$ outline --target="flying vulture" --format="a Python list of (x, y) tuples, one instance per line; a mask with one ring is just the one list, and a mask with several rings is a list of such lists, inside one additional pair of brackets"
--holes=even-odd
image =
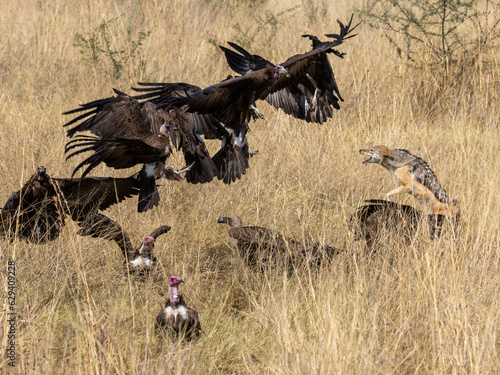
[(239, 253), (249, 267), (253, 268), (257, 266), (263, 271), (268, 265), (277, 264), (288, 269), (290, 273), (294, 265), (306, 264), (319, 266), (323, 261), (327, 261), (340, 252), (340, 250), (327, 245), (323, 245), (313, 242), (302, 243), (295, 240), (286, 238), (279, 233), (266, 228), (255, 226), (243, 226), (241, 218), (237, 214), (219, 218), (217, 223), (225, 223), (230, 226), (229, 233), (231, 244)]
[(357, 239), (364, 238), (369, 248), (373, 248), (378, 243), (383, 240), (384, 233), (387, 234), (392, 233), (408, 240), (414, 236), (422, 225), (427, 225), (430, 237), (435, 238), (440, 236), (445, 215), (427, 214), (410, 206), (385, 200), (372, 199), (374, 200), (366, 200), (363, 205), (357, 208), (356, 212), (351, 216), (350, 223), (351, 228), (355, 233)]
[(199, 321), (198, 312), (186, 306), (182, 296), (179, 293), (178, 288), (179, 284), (184, 282), (182, 279), (176, 276), (171, 276), (168, 281), (169, 285), (170, 298), (167, 301), (164, 309), (157, 315), (156, 322), (156, 328), (163, 330), (172, 336), (174, 343), (178, 338), (183, 339), (190, 340), (198, 338), (201, 330), (201, 326)]
[(129, 272), (141, 275), (148, 273), (156, 267), (156, 259), (153, 254), (154, 245), (157, 237), (170, 231), (171, 227), (164, 225), (156, 229), (149, 235), (144, 238), (140, 246), (136, 250), (132, 245), (130, 238), (127, 234), (117, 222), (102, 214), (98, 213), (88, 219), (78, 224), (82, 227), (77, 234), (84, 236), (90, 236), (96, 238), (101, 238), (115, 241), (121, 250), (125, 258), (125, 265)]
[(139, 181), (133, 177), (125, 178), (108, 178), (98, 177), (76, 178), (54, 178), (47, 175), (45, 167), (40, 166), (35, 174), (31, 176), (21, 189), (10, 196), (1, 211), (2, 224), (0, 230), (5, 235), (11, 239), (16, 236), (31, 242), (40, 243), (53, 240), (58, 237), (67, 216), (78, 222), (83, 221), (100, 211), (104, 210), (114, 204), (139, 193)]
[[(352, 16), (347, 26), (339, 21), (340, 29), (340, 34), (326, 34), (335, 39), (333, 46), (314, 56), (311, 62), (284, 87), (279, 90), (269, 93), (264, 99), (276, 108), (280, 108), (286, 113), (296, 118), (305, 120), (309, 122), (323, 123), (333, 115), (332, 107), (340, 110), (339, 100), (343, 101), (338, 88), (327, 54), (331, 52), (342, 59), (345, 54), (331, 48), (356, 35), (349, 35), (359, 24), (351, 28)], [(227, 42), (236, 51), (220, 46), (231, 68), (239, 74), (244, 75), (263, 69), (273, 68), (273, 64), (260, 56), (251, 54), (235, 43)], [(324, 46), (325, 42), (320, 41), (316, 36), (307, 34), (301, 36), (309, 38), (312, 42), (313, 50)]]
[[(89, 130), (97, 136), (80, 135), (66, 144), (67, 159), (84, 152), (93, 151), (92, 155), (88, 157), (75, 168), (73, 175), (82, 167), (87, 167), (82, 174), (82, 178), (103, 161), (107, 166), (117, 169), (131, 168), (138, 164), (144, 164), (138, 176), (141, 183), (141, 188), (139, 196), (138, 211), (143, 212), (159, 204), (159, 196), (155, 180), (161, 177), (176, 180), (182, 180), (179, 173), (188, 172), (196, 164), (195, 172), (189, 175), (192, 182), (204, 182), (213, 178), (215, 168), (204, 146), (201, 146), (201, 152), (198, 152), (197, 143), (204, 142), (193, 135), (191, 139), (194, 143), (190, 144), (194, 149), (194, 155), (184, 146), (185, 157), (189, 159), (192, 165), (177, 171), (165, 162), (172, 150), (170, 134), (173, 130), (178, 130), (180, 134), (184, 134), (185, 127), (182, 119), (178, 119), (176, 110), (169, 114), (164, 111), (158, 111), (155, 105), (147, 102), (142, 104), (134, 98), (115, 89), (117, 96), (93, 102), (83, 105), (78, 109), (64, 113), (69, 114), (81, 111), (88, 111), (69, 122), (64, 126), (68, 126), (78, 121), (83, 121), (69, 130), (67, 135), (72, 136), (77, 132)], [(200, 169), (204, 172), (205, 159), (208, 163), (208, 176), (196, 173)], [(179, 127), (170, 125), (174, 121)]]
[[(175, 111), (180, 111), (184, 116), (188, 116), (190, 123), (194, 124), (194, 133), (198, 136), (202, 136), (206, 139), (217, 139), (221, 141), (221, 145), (220, 150), (211, 158), (214, 164), (216, 169), (217, 178), (227, 184), (230, 184), (240, 178), (246, 173), (246, 170), (249, 166), (248, 158), (257, 152), (249, 152), (246, 135), (248, 131), (248, 122), (244, 121), (231, 126), (226, 126), (221, 119), (222, 114), (218, 113), (203, 114), (186, 112), (184, 107), (178, 108), (174, 107), (168, 112)], [(132, 89), (144, 94), (135, 97), (139, 99), (145, 99), (161, 107), (166, 106), (169, 101), (175, 98), (179, 98), (185, 96), (190, 96), (201, 91), (201, 88), (187, 83), (139, 83), (142, 87)], [(261, 112), (252, 112), (253, 115), (259, 116)], [(233, 79), (230, 75), (226, 80)], [(172, 131), (172, 135), (177, 134)], [(175, 138), (171, 137), (175, 142)]]
[(169, 99), (162, 106), (182, 108), (189, 112), (195, 112), (199, 114), (217, 114), (217, 118), (227, 127), (233, 129), (236, 136), (243, 136), (246, 132), (245, 125), (257, 111), (255, 103), (258, 99), (263, 100), (271, 94), (297, 83), (315, 63), (318, 55), (336, 46), (338, 41), (322, 43), (312, 50), (304, 54), (292, 56), (280, 65), (271, 65), (265, 68), (249, 72), (243, 76), (228, 79), (187, 96)]

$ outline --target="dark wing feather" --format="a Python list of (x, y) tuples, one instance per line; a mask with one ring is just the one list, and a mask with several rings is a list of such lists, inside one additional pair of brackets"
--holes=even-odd
[(67, 155), (67, 159), (87, 151), (95, 151), (92, 155), (80, 163), (73, 171), (73, 176), (81, 167), (88, 166), (82, 175), (83, 178), (94, 168), (103, 161), (107, 166), (117, 169), (129, 168), (141, 163), (154, 163), (160, 161), (164, 162), (168, 154), (166, 148), (169, 144), (168, 139), (158, 136), (149, 136), (143, 139), (119, 136), (109, 139), (101, 139), (97, 137), (87, 136), (78, 136), (78, 138), (67, 143), (65, 153), (72, 152)]
[(150, 234), (150, 237), (152, 237), (156, 240), (157, 237), (166, 233), (171, 230), (171, 227), (166, 225), (162, 225), (164, 226), (161, 226), (155, 230)]
[(279, 233), (266, 228), (251, 226), (247, 226), (245, 227), (237, 227), (229, 229), (229, 236), (235, 239), (249, 244), (253, 244), (264, 247), (273, 247), (277, 248), (286, 249), (288, 241)]
[(53, 183), (56, 184), (65, 201), (63, 204), (70, 210), (73, 220), (78, 221), (84, 220), (89, 213), (99, 210), (104, 210), (111, 206), (124, 200), (125, 199), (139, 194), (140, 181), (132, 177), (124, 178), (98, 177), (88, 177), (81, 179), (77, 178), (71, 179), (62, 179), (52, 178)]
[(198, 312), (190, 308), (185, 308), (187, 309), (188, 321), (188, 330), (186, 330), (189, 339), (194, 339), (198, 338), (201, 331), (201, 324), (200, 324)]
[(354, 14), (352, 14), (348, 24), (345, 26), (341, 21), (337, 20), (338, 23), (340, 27), (340, 33), (338, 34), (325, 34), (327, 37), (335, 39), (336, 45), (340, 45), (343, 41), (353, 37), (357, 35), (358, 34), (348, 35), (350, 34), (358, 27), (360, 23), (356, 24), (355, 26), (351, 28), (352, 23)]
[(141, 104), (134, 98), (126, 94), (115, 89), (117, 96), (96, 101), (81, 105), (81, 108), (66, 112), (63, 114), (71, 114), (83, 111), (89, 111), (64, 124), (65, 128), (79, 121), (80, 123), (67, 131), (67, 136), (72, 137), (76, 132), (89, 131), (102, 138), (111, 138), (117, 136), (142, 137), (152, 134), (149, 125), (145, 119), (141, 110)]
[(258, 55), (252, 55), (237, 44), (230, 42), (227, 43), (237, 51), (241, 53), (240, 54), (225, 47), (219, 46), (224, 53), (227, 61), (232, 70), (241, 75), (244, 75), (250, 72), (271, 67), (274, 68), (274, 65), (272, 63)]
[(100, 238), (108, 240), (112, 240), (116, 242), (125, 257), (132, 258), (135, 252), (129, 237), (127, 234), (117, 222), (102, 214), (98, 213), (90, 216), (83, 221), (78, 223), (81, 228), (78, 232), (79, 235), (84, 236), (90, 236), (94, 238)]

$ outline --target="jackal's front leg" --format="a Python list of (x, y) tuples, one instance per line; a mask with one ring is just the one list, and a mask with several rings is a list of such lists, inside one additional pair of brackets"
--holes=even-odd
[(386, 194), (386, 199), (390, 201), (392, 196), (407, 193), (411, 193), (412, 190), (411, 187), (403, 186), (403, 185), (391, 191)]

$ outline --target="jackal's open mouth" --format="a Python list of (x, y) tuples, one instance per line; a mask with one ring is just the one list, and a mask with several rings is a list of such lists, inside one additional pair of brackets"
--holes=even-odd
[(368, 159), (364, 160), (363, 163), (367, 163), (372, 161), (372, 157), (373, 156), (369, 155), (368, 150), (364, 150), (363, 149), (359, 150), (360, 154), (368, 156)]

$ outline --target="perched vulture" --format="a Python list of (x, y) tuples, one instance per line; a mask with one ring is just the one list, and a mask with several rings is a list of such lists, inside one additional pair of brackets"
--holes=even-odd
[[(248, 125), (247, 121), (228, 127), (222, 122), (220, 113), (203, 114), (186, 112), (184, 107), (178, 108), (174, 107), (168, 112), (177, 111), (182, 113), (190, 119), (189, 123), (194, 124), (195, 133), (198, 137), (202, 135), (206, 139), (217, 139), (221, 141), (221, 145), (220, 150), (211, 158), (215, 166), (218, 179), (227, 184), (230, 184), (240, 178), (245, 174), (249, 165), (248, 158), (256, 152), (249, 152), (246, 135), (248, 131)], [(139, 99), (145, 99), (161, 107), (174, 98), (179, 98), (185, 96), (190, 96), (202, 90), (198, 86), (185, 83), (140, 83), (141, 87), (132, 89), (144, 94), (135, 97)], [(172, 132), (172, 138), (175, 144), (175, 132)], [(225, 80), (232, 79), (231, 75)]]
[(179, 294), (178, 287), (183, 280), (176, 276), (171, 276), (168, 281), (169, 285), (170, 298), (167, 300), (165, 308), (157, 315), (156, 322), (156, 327), (162, 330), (173, 336), (174, 343), (178, 338), (183, 339), (190, 340), (198, 338), (201, 330), (201, 327), (197, 311), (187, 307), (183, 299), (182, 295)]
[(427, 214), (410, 206), (396, 203), (391, 201), (374, 199), (375, 200), (366, 200), (363, 205), (357, 208), (356, 212), (351, 216), (350, 225), (356, 235), (357, 239), (364, 238), (369, 248), (373, 248), (378, 243), (383, 242), (383, 235), (393, 234), (401, 237), (407, 240), (411, 239), (419, 229), (421, 230), (428, 226), (428, 232), (431, 238), (435, 238), (440, 236), (445, 215)]
[(340, 250), (327, 245), (323, 245), (313, 242), (302, 243), (295, 240), (286, 238), (279, 233), (266, 228), (255, 226), (243, 226), (241, 218), (237, 215), (231, 215), (226, 217), (222, 217), (218, 219), (217, 223), (225, 223), (230, 226), (229, 233), (231, 244), (238, 252), (251, 269), (258, 266), (262, 271), (270, 265), (275, 264), (285, 268), (290, 272), (294, 266), (307, 264), (314, 265), (320, 265), (323, 261), (327, 261), (340, 252)]
[(125, 265), (130, 273), (136, 273), (141, 275), (149, 272), (156, 267), (156, 259), (153, 254), (154, 245), (157, 237), (170, 231), (171, 227), (165, 225), (161, 226), (155, 230), (149, 235), (144, 238), (140, 246), (136, 250), (132, 245), (130, 238), (127, 234), (117, 222), (104, 215), (98, 213), (79, 224), (81, 228), (78, 233), (79, 235), (105, 239), (115, 241), (121, 250), (125, 258)]
[(1, 211), (2, 224), (0, 230), (10, 238), (17, 236), (30, 242), (41, 243), (53, 240), (57, 238), (65, 221), (65, 215), (71, 216), (72, 220), (80, 222), (86, 220), (101, 210), (105, 210), (110, 206), (139, 193), (139, 181), (133, 177), (125, 178), (105, 178), (99, 177), (77, 178), (54, 178), (47, 175), (45, 167), (40, 166), (35, 174), (28, 179), (21, 189), (10, 196)]
[[(334, 115), (331, 107), (340, 109), (338, 101), (343, 99), (340, 94), (327, 54), (331, 52), (342, 59), (344, 55), (331, 47), (312, 57), (312, 62), (289, 82), (286, 87), (268, 94), (264, 99), (276, 108), (280, 108), (286, 113), (296, 118), (310, 122), (322, 123)], [(273, 64), (260, 56), (251, 54), (235, 43), (227, 42), (236, 52), (221, 46), (230, 67), (239, 74), (244, 75), (263, 69), (272, 68)], [(340, 34), (330, 34), (326, 36), (335, 38), (334, 46), (341, 45), (343, 41), (356, 35), (349, 35), (359, 24), (351, 28), (352, 16), (346, 27), (339, 20)], [(311, 40), (313, 49), (321, 47), (325, 44), (314, 35), (301, 35)]]

